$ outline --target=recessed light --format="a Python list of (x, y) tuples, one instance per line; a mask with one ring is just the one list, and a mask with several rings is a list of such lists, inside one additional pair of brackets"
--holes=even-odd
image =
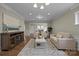
[(50, 3), (45, 3), (45, 5), (50, 5)]
[(37, 17), (36, 15), (36, 18), (41, 19), (44, 17), (42, 15), (38, 15)]
[(32, 13), (29, 13), (29, 15), (32, 15)]
[(50, 13), (47, 14), (50, 15)]
[(40, 9), (44, 9), (44, 7), (45, 6), (41, 5)]
[(37, 4), (34, 4), (33, 7), (36, 8), (38, 7)]

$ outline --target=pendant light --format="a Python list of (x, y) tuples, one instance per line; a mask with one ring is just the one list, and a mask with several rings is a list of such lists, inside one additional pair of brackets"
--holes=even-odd
[(44, 7), (45, 6), (41, 5), (40, 9), (44, 9)]
[(33, 7), (36, 8), (38, 7), (37, 4), (34, 4)]

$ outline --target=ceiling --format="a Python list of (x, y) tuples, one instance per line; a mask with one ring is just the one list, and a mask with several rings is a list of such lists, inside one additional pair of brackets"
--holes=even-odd
[[(71, 3), (50, 3), (50, 5), (45, 5), (45, 3), (37, 3), (38, 8), (35, 8), (33, 7), (34, 3), (6, 3), (6, 5), (10, 7), (14, 10), (19, 14), (24, 17), (24, 19), (28, 22), (46, 22), (57, 19), (57, 18), (61, 16), (68, 10), (70, 9), (68, 8), (70, 8), (75, 4)], [(42, 5), (44, 6), (44, 9), (40, 9), (41, 4)]]

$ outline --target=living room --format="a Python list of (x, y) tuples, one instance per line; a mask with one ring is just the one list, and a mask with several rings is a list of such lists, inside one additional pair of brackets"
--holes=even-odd
[[(63, 35), (64, 37), (58, 37), (61, 38), (61, 39), (65, 37), (66, 38), (67, 37), (67, 38), (70, 38), (70, 37), (67, 37), (68, 35), (71, 35), (72, 36), (73, 40), (70, 41), (70, 42), (72, 41), (73, 42), (73, 40), (75, 40), (74, 44), (73, 43), (71, 44), (71, 43), (68, 42), (67, 40), (68, 43), (66, 43), (66, 44), (69, 44), (65, 46), (68, 46), (71, 45), (73, 47), (73, 46), (78, 49), (75, 50), (76, 53), (76, 51), (79, 53), (78, 50), (79, 50), (79, 39), (78, 38), (79, 38), (78, 34), (79, 35), (79, 31), (78, 30), (79, 29), (78, 26), (79, 26), (78, 16), (79, 16), (78, 12), (79, 13), (78, 11), (79, 11), (79, 4), (78, 3), (51, 3), (49, 5), (47, 5), (45, 3), (22, 3), (22, 4), (20, 3), (18, 4), (18, 3), (12, 3), (10, 4), (8, 3), (7, 5), (5, 2), (4, 4), (0, 4), (0, 15), (1, 15), (0, 18), (1, 20), (0, 21), (1, 26), (0, 26), (0, 33), (1, 33), (1, 35), (4, 35), (4, 32), (7, 35), (6, 33), (10, 33), (8, 34), (10, 37), (9, 38), (12, 38), (13, 41), (12, 41), (12, 47), (13, 45), (16, 46), (17, 45), (17, 42), (18, 40), (15, 40), (24, 37), (24, 40), (25, 40), (24, 43), (26, 40), (25, 39), (27, 38), (27, 36), (29, 36), (31, 33), (35, 34), (35, 31), (38, 30), (37, 27), (39, 28), (39, 27), (44, 29), (44, 28), (51, 27), (52, 28), (52, 34), (49, 33), (47, 33), (50, 34), (53, 37), (54, 33), (56, 37), (56, 34), (58, 34), (58, 33), (63, 33), (58, 35), (59, 36)], [(5, 39), (9, 36), (1, 36), (1, 39), (3, 38), (4, 40), (1, 40), (1, 42), (0, 43), (2, 44), (2, 41), (7, 42)], [(18, 51), (16, 55), (18, 55), (24, 47), (25, 45), (22, 45), (22, 47), (20, 51), (18, 47), (19, 52)], [(67, 51), (68, 53), (70, 52), (72, 56), (72, 54), (71, 51), (72, 49), (69, 50), (69, 51)], [(5, 48), (6, 46), (5, 46), (7, 43), (5, 45), (3, 45), (4, 48), (3, 49), (5, 50)], [(5, 53), (2, 52), (2, 54), (1, 55), (5, 55)], [(29, 41), (30, 42), (29, 40), (31, 39), (27, 39), (27, 41)], [(66, 50), (68, 47), (65, 47)], [(38, 32), (42, 32), (42, 30)], [(0, 45), (1, 46), (0, 48), (2, 47), (2, 45)], [(7, 56), (7, 53), (10, 53), (8, 52), (6, 53)], [(48, 36), (48, 38), (51, 38)], [(31, 41), (31, 43), (34, 41)], [(41, 6), (43, 6), (42, 8)], [(46, 8), (45, 10), (44, 8)], [(43, 52), (45, 52), (42, 50)], [(79, 54), (77, 54), (78, 56)], [(24, 36), (21, 36), (24, 35)], [(16, 52), (17, 50), (15, 51)], [(57, 54), (54, 54), (57, 55)], [(61, 54), (58, 54), (61, 55)], [(37, 7), (37, 6), (39, 6)], [(34, 8), (32, 9), (32, 8)], [(50, 10), (52, 10), (50, 11)], [(25, 13), (25, 12), (27, 12)], [(25, 15), (27, 15), (25, 16)], [(21, 32), (21, 31), (23, 31)], [(20, 32), (18, 33), (18, 32)], [(66, 37), (65, 36), (66, 35)], [(7, 37), (5, 38), (5, 37)], [(17, 37), (15, 38), (15, 37)], [(8, 44), (8, 45), (10, 45)], [(52, 45), (54, 45), (52, 44)], [(61, 46), (63, 46), (61, 45)], [(38, 50), (37, 51), (38, 52)], [(35, 7), (34, 6), (35, 6)], [(18, 14), (19, 13), (19, 14)], [(3, 33), (3, 34), (2, 33)], [(65, 34), (66, 33), (66, 34)], [(52, 34), (53, 34), (53, 35)], [(11, 37), (12, 36), (12, 37)], [(29, 37), (28, 37), (29, 38)], [(20, 42), (21, 43), (21, 42)], [(65, 44), (65, 43), (64, 44)], [(77, 43), (77, 44), (76, 43)], [(40, 44), (39, 44), (40, 45)], [(72, 44), (73, 44), (73, 45)], [(75, 45), (76, 44), (76, 45)], [(19, 46), (20, 47), (20, 46)], [(46, 50), (47, 51), (47, 50)], [(59, 50), (58, 50), (59, 51)], [(24, 51), (25, 52), (25, 51)], [(72, 51), (73, 52), (73, 51)], [(10, 52), (11, 53), (11, 52)], [(10, 54), (9, 54), (10, 55)], [(14, 54), (13, 54), (14, 55)], [(26, 56), (27, 56), (27, 55)]]

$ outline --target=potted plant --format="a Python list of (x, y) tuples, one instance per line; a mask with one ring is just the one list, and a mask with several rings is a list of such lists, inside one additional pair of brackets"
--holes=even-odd
[(52, 27), (48, 27), (47, 29), (48, 33), (48, 38), (50, 38), (50, 34), (52, 33)]

